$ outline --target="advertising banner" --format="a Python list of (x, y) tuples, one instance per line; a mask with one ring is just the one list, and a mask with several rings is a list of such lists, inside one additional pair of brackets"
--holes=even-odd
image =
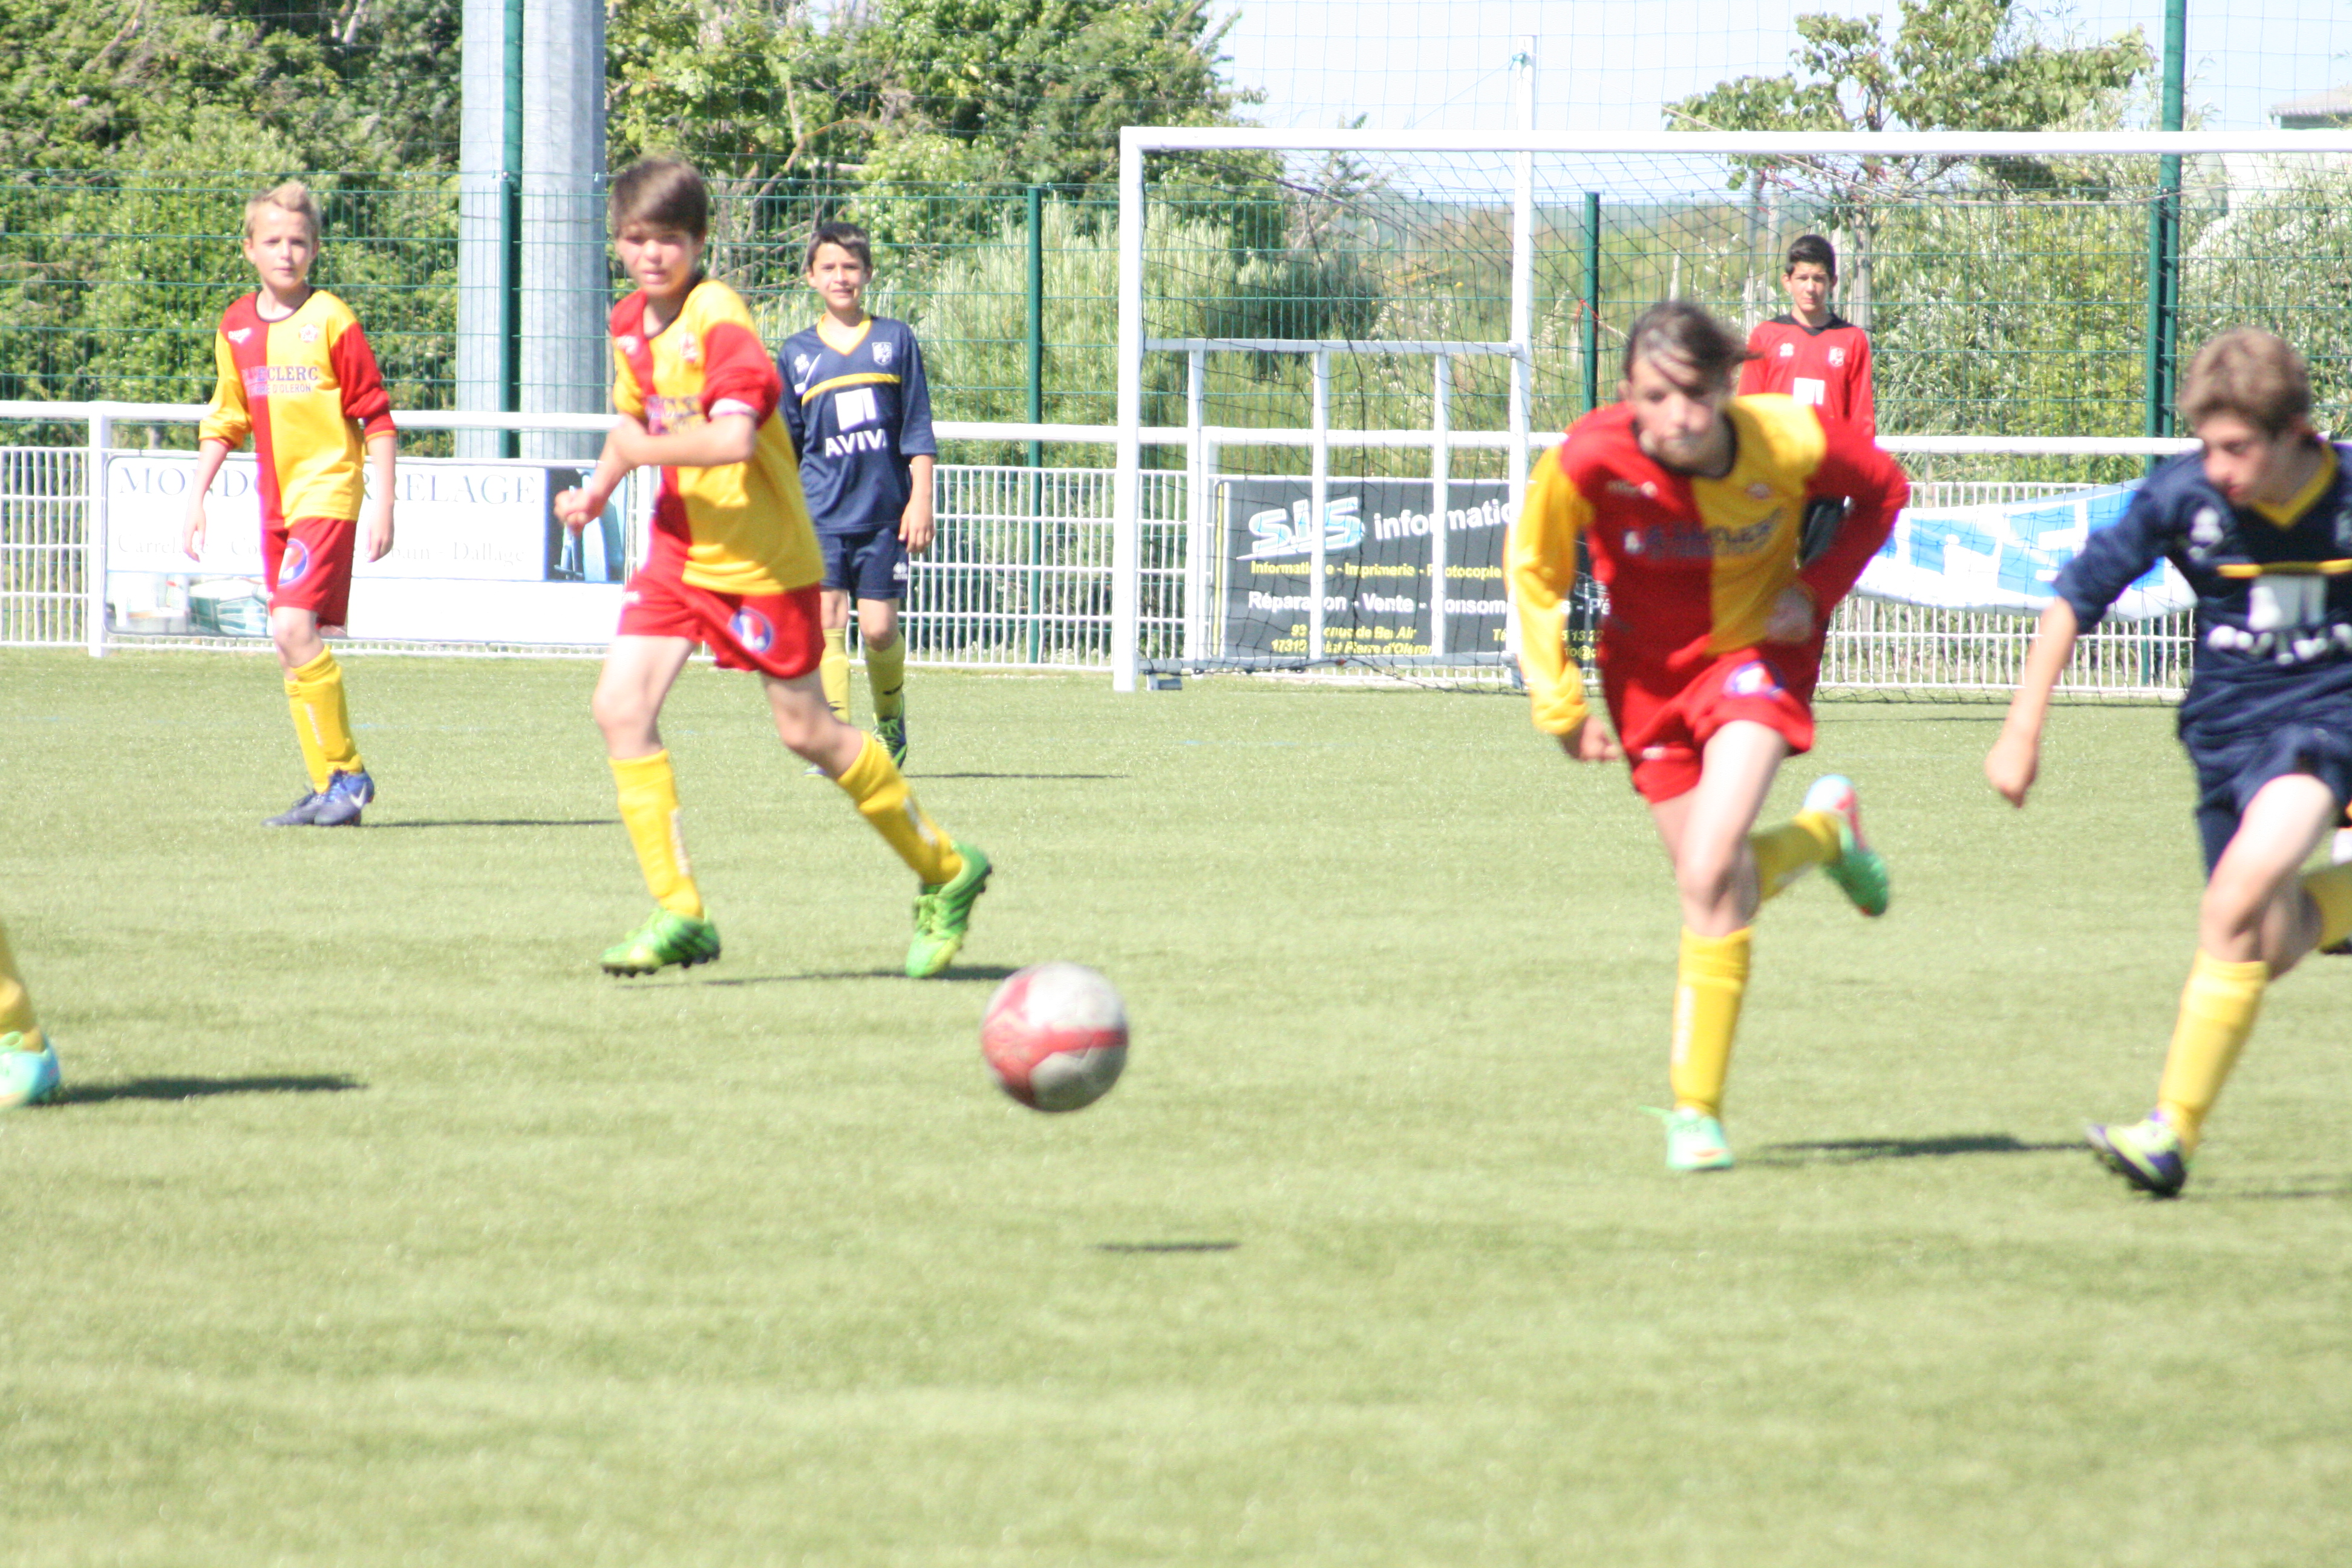
[[(1906, 509), (1887, 542), (1869, 563), (1855, 591), (1872, 597), (1951, 610), (2038, 613), (2050, 603), (2057, 574), (2080, 552), (2091, 531), (2120, 519), (2137, 487), (2116, 486), (2035, 500), (1960, 508)], [(2167, 563), (2160, 563), (2120, 597), (2111, 614), (2127, 619), (2149, 618), (2189, 608), (2193, 599), (2187, 585)]]
[[(625, 562), (618, 507), (575, 539), (553, 517), (552, 496), (582, 480), (585, 470), (531, 463), (404, 458), (397, 464), (394, 549), (381, 561), (356, 560), (347, 636), (386, 639), (603, 643), (615, 624)], [(195, 458), (185, 453), (122, 453), (108, 459), (107, 595), (110, 629), (119, 635), (266, 637), (268, 631), (256, 466), (250, 455), (234, 455), (224, 464), (205, 499), (206, 531), (201, 557), (192, 561), (181, 548)]]
[[(1326, 560), (1324, 652), (1327, 657), (1424, 656), (1439, 653), (1499, 656), (1504, 652), (1507, 619), (1501, 561), (1509, 514), (1507, 484), (1496, 479), (1450, 481), (1445, 518), (1444, 647), (1433, 646), (1431, 605), (1441, 590), (1432, 580), (1433, 485), (1429, 479), (1334, 479), (1321, 525)], [(1218, 655), (1229, 658), (1304, 657), (1308, 651), (1311, 558), (1315, 535), (1309, 481), (1296, 476), (1225, 479), (1218, 485), (1224, 546), (1220, 562)]]

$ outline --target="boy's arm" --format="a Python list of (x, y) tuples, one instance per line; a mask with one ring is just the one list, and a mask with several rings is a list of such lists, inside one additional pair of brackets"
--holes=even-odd
[(365, 443), (373, 494), (369, 500), (362, 531), (369, 562), (380, 561), (390, 552), (394, 543), (394, 482), (397, 439), (394, 431), (386, 430), (372, 435)]
[(899, 426), (896, 436), (898, 453), (908, 460), (910, 494), (899, 523), (899, 536), (910, 554), (927, 550), (935, 537), (934, 490), (933, 479), (937, 449), (926, 374), (919, 342), (908, 331), (905, 342), (906, 363), (902, 373)]
[(2013, 805), (2021, 807), (2037, 775), (2041, 736), (2052, 694), (2071, 657), (2080, 629), (2073, 605), (2063, 597), (2058, 597), (2044, 610), (2000, 736), (1983, 763), (1989, 783)]
[(183, 551), (191, 560), (200, 560), (205, 539), (206, 519), (204, 498), (231, 448), (226, 440), (208, 436), (200, 440), (194, 481), (191, 487), (184, 517)]
[(1872, 353), (1867, 334), (1857, 330), (1855, 336), (1857, 347), (1846, 368), (1849, 381), (1849, 418), (1874, 442), (1876, 437)]
[(1564, 637), (1568, 599), (1575, 582), (1578, 540), (1590, 515), (1590, 505), (1560, 466), (1560, 449), (1556, 447), (1540, 458), (1529, 480), (1526, 500), (1507, 538), (1505, 566), (1509, 602), (1519, 630), (1519, 660), (1531, 700), (1534, 726), (1555, 738), (1568, 756), (1580, 761), (1607, 761), (1622, 754), (1613, 737), (1590, 721), (1581, 668), (1567, 654)]
[(898, 535), (908, 553), (923, 553), (935, 538), (934, 491), (935, 458), (929, 454), (918, 454), (909, 458), (909, 496), (899, 523)]
[(624, 416), (608, 433), (597, 464), (585, 487), (562, 492), (555, 501), (560, 519), (576, 530), (601, 514), (627, 474), (639, 467), (708, 468), (746, 462), (757, 453), (758, 430), (751, 412), (721, 411), (717, 416), (682, 430), (656, 434), (633, 416)]
[(1844, 497), (1850, 503), (1833, 538), (1819, 555), (1800, 569), (1799, 581), (1812, 600), (1822, 622), (1851, 591), (1874, 554), (1884, 546), (1909, 494), (1909, 482), (1899, 464), (1849, 422), (1819, 416), (1824, 444), (1822, 457), (1805, 484), (1808, 497)]

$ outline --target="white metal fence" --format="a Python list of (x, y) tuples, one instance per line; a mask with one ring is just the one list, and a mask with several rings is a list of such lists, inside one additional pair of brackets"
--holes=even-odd
[[(1115, 474), (1107, 468), (941, 465), (937, 471), (938, 542), (913, 564), (904, 624), (917, 662), (961, 668), (1115, 669)], [(162, 645), (115, 632), (106, 625), (103, 490), (92, 485), (92, 456), (109, 446), (116, 422), (185, 422), (194, 408), (0, 404), (0, 420), (89, 423), (92, 439), (81, 446), (0, 446), (0, 646), (79, 647)], [(1854, 599), (1841, 607), (1828, 640), (1825, 688), (1924, 693), (2000, 690), (2013, 685), (2033, 627), (2030, 618)], [(1177, 668), (1203, 650), (1213, 605), (1210, 565), (1221, 545), (1215, 480), (1193, 445), (1190, 470), (1144, 470), (1138, 479), (1137, 651), (1144, 668)], [(2191, 647), (2186, 616), (2104, 626), (2084, 639), (2066, 686), (2084, 693), (2158, 697), (2185, 686)], [(1999, 504), (2085, 488), (2053, 482), (1921, 484), (1914, 497), (1923, 506)], [(941, 426), (946, 437), (1076, 440), (1108, 436), (1093, 427)], [(357, 641), (345, 647), (416, 652), (593, 652), (602, 644), (566, 648)], [(404, 416), (409, 428), (497, 423), (498, 416)], [(1454, 677), (1494, 681), (1508, 679), (1500, 663), (1465, 660)], [(169, 646), (225, 646), (224, 639), (173, 637)], [(1444, 678), (1423, 664), (1415, 679)]]

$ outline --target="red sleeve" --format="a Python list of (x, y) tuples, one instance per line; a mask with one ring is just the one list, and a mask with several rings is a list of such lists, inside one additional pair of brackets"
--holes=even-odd
[(773, 360), (767, 354), (755, 331), (734, 322), (722, 321), (709, 329), (704, 346), (706, 359), (701, 404), (706, 418), (717, 403), (732, 400), (753, 407), (755, 426), (761, 425), (777, 411), (782, 384)]
[(1889, 538), (1897, 514), (1908, 501), (1908, 479), (1894, 458), (1877, 447), (1871, 437), (1851, 422), (1818, 415), (1825, 440), (1823, 457), (1806, 484), (1807, 496), (1844, 497), (1851, 504), (1832, 545), (1798, 574), (1824, 615), (1849, 593), (1871, 559)]
[(388, 394), (383, 383), (377, 363), (361, 328), (354, 321), (339, 334), (329, 347), (329, 356), (341, 390), (341, 406), (345, 416), (362, 422), (363, 437), (395, 432)]
[(1871, 349), (1867, 334), (1856, 330), (1855, 349), (1847, 364), (1847, 405), (1849, 420), (1872, 440), (1876, 437)]
[(1751, 333), (1747, 344), (1748, 357), (1742, 363), (1737, 390), (1738, 395), (1749, 395), (1766, 392), (1769, 339), (1763, 326), (1759, 324)]

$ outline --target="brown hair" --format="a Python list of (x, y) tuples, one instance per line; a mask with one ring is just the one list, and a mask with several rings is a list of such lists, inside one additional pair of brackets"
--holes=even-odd
[(2313, 405), (2309, 374), (2304, 358), (2284, 339), (2252, 327), (2237, 327), (2209, 340), (2197, 353), (2183, 379), (2179, 398), (2179, 413), (2192, 430), (2216, 415), (2236, 416), (2274, 438), (2308, 417)]
[(1703, 308), (1687, 300), (1671, 300), (1652, 306), (1638, 318), (1626, 336), (1622, 373), (1629, 378), (1636, 360), (1675, 359), (1689, 364), (1709, 385), (1728, 382), (1739, 366), (1752, 356), (1740, 339)]
[(859, 226), (844, 221), (826, 221), (815, 225), (805, 250), (803, 271), (813, 268), (818, 250), (823, 245), (831, 244), (846, 250), (869, 275), (873, 269), (871, 245), (867, 233)]
[(254, 231), (255, 220), (264, 208), (274, 207), (297, 214), (305, 220), (310, 240), (315, 246), (319, 241), (322, 226), (320, 212), (316, 198), (304, 183), (299, 180), (288, 180), (268, 190), (249, 197), (245, 205), (242, 233), (244, 238), (250, 240)]
[(630, 224), (638, 223), (683, 231), (699, 241), (707, 237), (709, 227), (709, 193), (703, 178), (693, 165), (678, 159), (654, 155), (641, 160), (613, 179), (607, 198), (611, 224), (615, 232)]
[(1790, 275), (1799, 264), (1811, 263), (1821, 266), (1833, 282), (1837, 275), (1837, 261), (1834, 247), (1827, 238), (1818, 234), (1808, 233), (1801, 236), (1787, 247), (1783, 277)]

